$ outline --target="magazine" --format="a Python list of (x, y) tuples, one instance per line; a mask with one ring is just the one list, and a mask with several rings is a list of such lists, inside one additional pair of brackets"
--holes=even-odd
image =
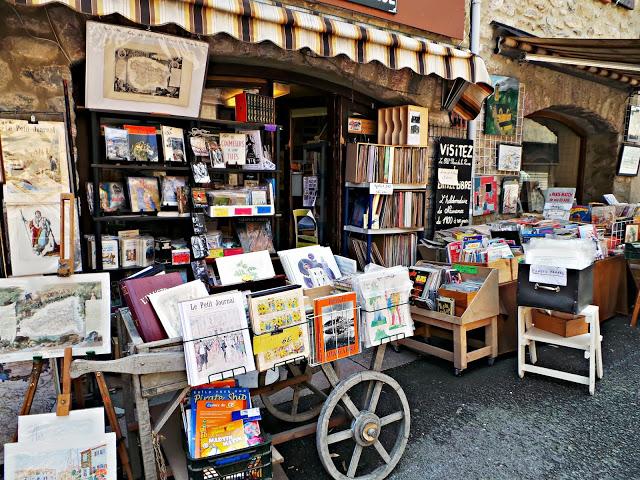
[(366, 348), (413, 335), (414, 326), (409, 305), (410, 295), (413, 287), (407, 267), (399, 266), (385, 269), (377, 269), (360, 275), (354, 279), (354, 286), (361, 309), (361, 316), (362, 338)]
[(179, 312), (183, 335), (185, 359), (189, 385), (195, 386), (234, 375), (254, 371), (255, 367), (243, 296), (238, 290), (198, 299), (179, 303)]

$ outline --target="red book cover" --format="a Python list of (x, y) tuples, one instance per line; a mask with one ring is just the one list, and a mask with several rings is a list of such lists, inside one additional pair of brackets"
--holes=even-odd
[(148, 298), (149, 294), (171, 288), (179, 285), (183, 283), (181, 274), (177, 272), (173, 272), (168, 274), (129, 280), (123, 280), (120, 284), (122, 295), (130, 311), (135, 324), (142, 338), (146, 342), (150, 342), (168, 338)]
[(235, 109), (235, 120), (239, 122), (247, 122), (247, 115), (248, 111), (247, 104), (247, 97), (246, 93), (236, 94), (235, 99), (236, 104)]
[(243, 249), (241, 248), (225, 248), (224, 251), (224, 256), (228, 256), (237, 255), (245, 253)]

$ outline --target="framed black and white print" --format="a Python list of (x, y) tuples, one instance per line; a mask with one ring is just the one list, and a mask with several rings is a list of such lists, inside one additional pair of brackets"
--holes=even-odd
[(640, 165), (640, 146), (637, 146), (624, 144), (622, 147), (620, 159), (617, 175), (622, 176), (638, 176), (638, 169)]

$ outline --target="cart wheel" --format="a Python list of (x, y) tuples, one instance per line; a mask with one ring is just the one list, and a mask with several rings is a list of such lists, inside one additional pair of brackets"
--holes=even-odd
[[(391, 473), (402, 456), (408, 440), (410, 428), (410, 411), (406, 396), (399, 384), (391, 377), (376, 371), (364, 371), (352, 375), (338, 384), (328, 397), (321, 411), (316, 434), (317, 448), (321, 462), (331, 477), (337, 480), (354, 479), (383, 479)], [(362, 408), (353, 403), (355, 398), (362, 398)], [(344, 414), (350, 418), (345, 422)], [(355, 476), (360, 468), (359, 476)], [(349, 425), (345, 430), (345, 423)]]
[[(317, 417), (327, 396), (321, 389), (313, 385), (313, 376), (320, 371), (320, 368), (307, 365), (287, 365), (279, 368), (280, 376), (279, 380), (284, 380), (303, 375), (308, 375), (312, 380), (275, 390), (269, 394), (259, 395), (268, 412), (280, 420), (293, 423), (305, 422)], [(260, 372), (258, 379), (258, 384), (261, 388), (266, 385), (266, 372)], [(307, 390), (311, 392), (310, 396), (305, 394)], [(273, 399), (277, 394), (278, 402)], [(336, 372), (338, 367), (334, 365)], [(304, 401), (300, 401), (304, 396)]]
[(454, 374), (457, 378), (458, 377), (462, 376), (462, 370), (457, 368), (454, 368)]
[(495, 362), (495, 358), (488, 358), (487, 362), (488, 366), (493, 366)]

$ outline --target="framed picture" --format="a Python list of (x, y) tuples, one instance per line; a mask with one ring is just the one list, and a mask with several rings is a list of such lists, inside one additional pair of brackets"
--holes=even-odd
[(621, 155), (617, 175), (622, 176), (637, 176), (640, 163), (640, 146), (625, 145), (622, 146)]
[(497, 161), (497, 169), (500, 171), (507, 171), (518, 172), (521, 170), (522, 158), (522, 146), (505, 144), (498, 144)]
[(485, 134), (492, 135), (503, 135), (508, 136), (515, 135), (517, 125), (519, 101), (519, 82), (516, 78), (491, 75), (491, 81), (495, 93), (487, 98), (485, 106)]
[(127, 183), (131, 208), (131, 212), (154, 212), (159, 210), (160, 200), (158, 185), (158, 181), (156, 177), (127, 177)]
[(90, 21), (87, 25), (86, 54), (86, 84), (85, 104), (86, 108), (143, 112), (154, 112), (178, 116), (195, 117), (199, 115), (201, 99), (208, 59), (208, 43), (149, 31)]
[(629, 106), (627, 118), (627, 122), (626, 141), (631, 142), (640, 143), (640, 106), (631, 105), (633, 106)]
[(0, 363), (30, 360), (35, 356), (46, 358), (63, 357), (65, 347), (73, 347), (74, 355), (84, 355), (90, 351), (100, 354), (110, 353), (110, 280), (108, 272), (95, 274), (77, 274), (70, 277), (47, 276), (37, 277), (0, 279), (0, 294), (4, 300), (0, 308), (3, 324), (0, 330)]

